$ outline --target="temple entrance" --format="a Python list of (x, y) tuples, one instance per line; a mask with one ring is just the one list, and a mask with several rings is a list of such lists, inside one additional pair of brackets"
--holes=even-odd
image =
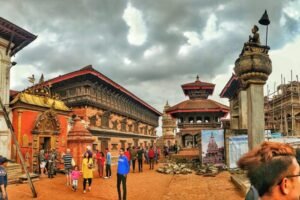
[(39, 138), (39, 149), (44, 149), (45, 151), (51, 149), (51, 137), (47, 136), (49, 137), (45, 136), (44, 138), (43, 136)]

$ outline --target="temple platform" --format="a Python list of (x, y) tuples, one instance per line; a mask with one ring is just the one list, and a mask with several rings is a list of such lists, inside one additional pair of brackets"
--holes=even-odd
[(186, 159), (188, 160), (199, 159), (199, 149), (197, 148), (183, 148), (177, 153), (179, 154), (173, 154), (172, 153), (171, 158), (178, 159)]

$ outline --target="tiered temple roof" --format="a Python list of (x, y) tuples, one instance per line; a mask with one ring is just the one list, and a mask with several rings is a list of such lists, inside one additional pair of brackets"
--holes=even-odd
[(179, 103), (167, 109), (167, 113), (172, 115), (175, 116), (176, 114), (183, 113), (207, 112), (223, 112), (224, 114), (229, 112), (229, 107), (210, 99), (208, 99), (208, 96), (213, 94), (215, 84), (208, 83), (200, 81), (198, 76), (197, 75), (196, 81), (191, 83), (189, 83), (182, 85), (182, 88), (185, 95), (189, 96), (190, 99)]

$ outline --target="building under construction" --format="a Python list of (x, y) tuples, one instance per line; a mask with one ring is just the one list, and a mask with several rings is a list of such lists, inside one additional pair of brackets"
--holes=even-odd
[(274, 132), (279, 132), (286, 136), (300, 136), (300, 83), (297, 76), (297, 81), (292, 81), (286, 84), (284, 82), (275, 88), (273, 93), (269, 94), (265, 97), (265, 124), (266, 128), (264, 129), (268, 129)]

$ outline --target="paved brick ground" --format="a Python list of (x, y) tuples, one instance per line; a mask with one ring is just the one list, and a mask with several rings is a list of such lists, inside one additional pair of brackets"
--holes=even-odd
[[(145, 169), (143, 173), (130, 173), (127, 180), (128, 192), (128, 200), (134, 200), (138, 199), (145, 200), (225, 200), (243, 200), (244, 198), (241, 194), (230, 181), (230, 176), (228, 172), (224, 172), (215, 177), (206, 177), (198, 176), (193, 174), (189, 175), (177, 175), (175, 176), (160, 174), (156, 172)], [(85, 194), (82, 193), (82, 181), (80, 181), (78, 192), (73, 192), (70, 187), (65, 186), (65, 178), (63, 175), (59, 175), (53, 179), (43, 178), (40, 181), (34, 182), (34, 184), (38, 193), (38, 200), (86, 200), (94, 200), (98, 199), (109, 200), (117, 200), (116, 181), (115, 170), (113, 167), (113, 177), (110, 179), (100, 179), (96, 174), (93, 180), (92, 191)], [(27, 184), (20, 184), (18, 185), (9, 185), (8, 189), (9, 199), (12, 200), (31, 200), (32, 198), (31, 192)]]

